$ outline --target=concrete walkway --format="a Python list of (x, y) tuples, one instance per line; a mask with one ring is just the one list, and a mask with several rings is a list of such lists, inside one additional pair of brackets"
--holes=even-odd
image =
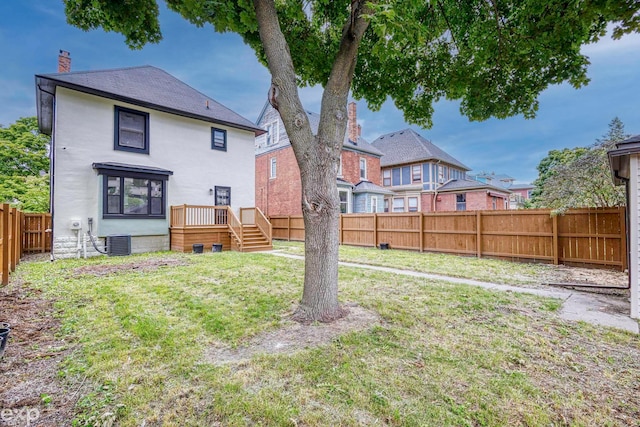
[[(557, 298), (563, 300), (562, 307), (559, 314), (562, 319), (573, 321), (584, 321), (592, 324), (612, 327), (629, 331), (638, 334), (640, 331), (638, 322), (628, 316), (609, 312), (613, 308), (619, 308), (620, 302), (606, 295), (583, 293), (567, 289), (539, 289), (499, 284), (474, 280), (392, 268), (345, 262), (338, 262), (342, 266), (379, 271), (388, 273), (435, 280), (452, 283), (465, 284), (484, 288), (490, 290), (507, 291), (530, 294), (545, 297)], [(304, 256), (282, 253), (273, 250), (270, 254), (287, 258), (304, 260)]]

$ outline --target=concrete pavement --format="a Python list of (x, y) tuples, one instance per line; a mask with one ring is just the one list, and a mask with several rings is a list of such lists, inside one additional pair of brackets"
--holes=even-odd
[[(435, 280), (453, 283), (458, 283), (485, 288), (491, 290), (516, 292), (561, 299), (563, 303), (559, 315), (563, 319), (573, 321), (584, 321), (592, 324), (617, 328), (629, 331), (638, 334), (640, 330), (638, 322), (628, 316), (612, 312), (621, 310), (619, 301), (606, 295), (583, 293), (568, 289), (540, 289), (492, 283), (474, 280), (386, 267), (344, 262), (338, 262), (342, 266), (379, 271), (394, 274)], [(288, 258), (304, 260), (303, 256), (281, 253), (277, 251), (271, 251), (272, 255)]]

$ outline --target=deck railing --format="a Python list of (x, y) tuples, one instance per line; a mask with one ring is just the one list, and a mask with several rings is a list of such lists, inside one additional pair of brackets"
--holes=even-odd
[(208, 206), (186, 205), (171, 206), (171, 222), (170, 224), (172, 228), (190, 228), (217, 225), (227, 225), (230, 210), (228, 206)]
[(272, 226), (270, 222), (259, 208), (255, 207), (255, 224), (268, 239), (270, 243), (272, 240)]
[(230, 208), (228, 211), (228, 217), (229, 221), (228, 222), (229, 228), (231, 232), (235, 237), (237, 241), (239, 246), (239, 250), (242, 251), (243, 243), (243, 231), (242, 224), (237, 216), (233, 212)]

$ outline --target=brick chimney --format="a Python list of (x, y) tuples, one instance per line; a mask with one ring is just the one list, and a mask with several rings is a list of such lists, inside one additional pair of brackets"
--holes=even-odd
[(357, 144), (359, 133), (357, 121), (356, 103), (351, 101), (348, 105), (348, 122), (347, 126), (348, 136), (349, 140)]
[(71, 61), (70, 54), (68, 51), (61, 50), (59, 51), (58, 64), (58, 73), (67, 73), (71, 71)]

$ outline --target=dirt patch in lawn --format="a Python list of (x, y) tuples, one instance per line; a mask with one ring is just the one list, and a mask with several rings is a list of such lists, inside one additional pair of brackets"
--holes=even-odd
[(55, 335), (60, 325), (54, 315), (53, 302), (42, 298), (39, 291), (25, 288), (15, 281), (10, 286), (0, 289), (1, 321), (11, 323), (11, 330), (4, 356), (0, 361), (0, 425), (17, 426), (31, 425), (44, 426), (58, 426), (69, 425), (77, 399), (81, 395), (82, 381), (77, 384), (62, 384), (57, 376), (60, 362), (73, 350), (69, 344)]
[[(628, 294), (627, 288), (628, 286), (628, 274), (624, 272), (602, 269), (593, 269), (574, 267), (569, 267), (562, 265), (550, 265), (548, 270), (539, 275), (540, 282), (544, 285), (561, 285), (571, 288), (571, 285), (577, 285), (573, 287), (581, 291), (620, 295)], [(608, 287), (611, 289), (606, 289), (601, 287)]]
[(211, 363), (219, 365), (244, 362), (259, 354), (291, 354), (304, 349), (325, 345), (342, 335), (356, 331), (366, 330), (382, 323), (380, 316), (376, 313), (365, 309), (355, 303), (349, 303), (343, 306), (349, 310), (349, 315), (331, 323), (319, 323), (306, 326), (296, 322), (288, 321), (279, 329), (262, 334), (253, 338), (248, 344), (235, 348), (226, 347), (221, 344), (213, 346), (205, 352), (205, 359)]
[(168, 257), (140, 260), (135, 262), (120, 264), (113, 264), (99, 265), (97, 264), (78, 267), (72, 270), (72, 276), (75, 277), (89, 275), (99, 277), (124, 272), (146, 272), (155, 271), (162, 267), (167, 267), (184, 266), (190, 264), (184, 259)]

